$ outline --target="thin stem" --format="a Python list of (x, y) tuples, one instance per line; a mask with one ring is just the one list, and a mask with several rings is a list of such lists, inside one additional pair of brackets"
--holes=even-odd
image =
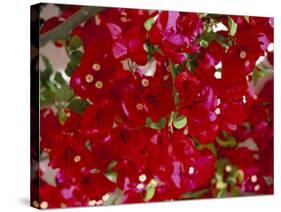
[(178, 93), (176, 89), (175, 83), (175, 79), (177, 74), (175, 69), (175, 65), (171, 62), (173, 61), (169, 61), (169, 67), (172, 78), (173, 88), (173, 93), (174, 101), (177, 108), (178, 102)]

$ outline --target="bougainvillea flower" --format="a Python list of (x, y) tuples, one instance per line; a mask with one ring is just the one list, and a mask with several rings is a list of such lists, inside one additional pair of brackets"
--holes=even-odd
[(93, 55), (90, 53), (86, 53), (81, 59), (81, 63), (78, 67), (74, 72), (71, 78), (70, 84), (76, 94), (84, 98), (88, 98), (93, 101), (97, 98), (103, 97), (104, 95), (108, 95), (108, 93), (112, 84), (117, 65), (118, 65), (113, 57), (109, 55)]
[(149, 117), (156, 122), (160, 120), (164, 116), (168, 115), (168, 113), (172, 111), (174, 103), (172, 92), (172, 87), (171, 80), (168, 75), (159, 74), (163, 77), (158, 78), (153, 84), (152, 77), (141, 77), (135, 82), (130, 84), (124, 89), (123, 93), (123, 97), (122, 108), (126, 118), (133, 124), (140, 125), (144, 125), (147, 117)]
[(112, 23), (108, 23), (107, 26), (109, 29), (114, 40), (112, 48), (112, 52), (115, 58), (119, 60), (130, 59), (134, 61), (138, 64), (141, 65), (145, 65), (147, 61), (147, 54), (145, 50), (144, 49), (145, 36), (144, 32), (144, 28), (139, 26), (134, 26), (128, 29), (128, 30), (124, 32), (123, 33), (121, 28), (117, 25)]
[(83, 118), (81, 122), (81, 126), (80, 131), (84, 133), (89, 135), (94, 134), (98, 132), (107, 132), (112, 129), (115, 117), (114, 116), (115, 110), (114, 110), (116, 106), (113, 101), (106, 101), (96, 102), (94, 104), (87, 108), (83, 115)]
[(134, 130), (128, 129), (121, 127), (115, 127), (112, 131), (111, 136), (109, 140), (107, 145), (109, 146), (110, 155), (111, 155), (117, 160), (129, 160), (131, 159), (137, 154), (141, 151), (145, 143), (146, 137), (144, 133), (146, 133), (145, 129), (139, 130)]
[(77, 177), (78, 181), (73, 185), (77, 186), (77, 189), (73, 192), (75, 197), (79, 199), (84, 199), (88, 200), (88, 204), (90, 200), (94, 200), (99, 201), (97, 200), (102, 200), (102, 197), (107, 193), (114, 191), (116, 185), (112, 182), (105, 176), (101, 173), (93, 173), (89, 171), (83, 171), (80, 173), (80, 177)]
[(209, 87), (204, 87), (206, 88), (203, 88), (199, 98), (197, 98), (198, 104), (194, 104), (194, 106), (191, 106), (187, 112), (190, 118), (189, 128), (191, 135), (192, 135), (199, 139), (201, 143), (206, 143), (210, 142), (214, 140), (218, 133), (219, 127), (217, 123), (217, 117), (216, 108), (217, 98), (214, 93), (213, 89)]
[(199, 90), (199, 86), (200, 82), (191, 72), (187, 71), (184, 71), (177, 75), (176, 80), (176, 88), (179, 93), (180, 97), (181, 100), (182, 98), (182, 104), (190, 105), (194, 99), (195, 99), (198, 94)]
[(74, 206), (70, 203), (73, 201), (69, 201), (69, 203), (58, 190), (59, 188), (55, 186), (49, 185), (43, 181), (41, 182), (40, 183), (40, 201), (41, 202), (37, 203), (39, 208), (40, 207), (41, 209), (52, 208), (57, 208), (63, 206)]
[(98, 25), (94, 19), (90, 19), (87, 23), (78, 30), (76, 30), (80, 33), (78, 34), (81, 38), (83, 42), (84, 46), (85, 52), (87, 52), (93, 56), (101, 56), (99, 57), (105, 56), (108, 54), (110, 54), (110, 50), (112, 45), (112, 39), (109, 31), (106, 26), (102, 25)]
[[(40, 124), (36, 127), (40, 129), (40, 145), (32, 149), (33, 158), (40, 156), (39, 166), (36, 160), (32, 160), (32, 184), (36, 190), (33, 205), (42, 209), (55, 207), (94, 206), (125, 203), (164, 201), (198, 198), (223, 197), (252, 194), (272, 194), (274, 189), (273, 156), (274, 139), (273, 80), (273, 19), (267, 18), (161, 11), (152, 11), (132, 9), (101, 8), (98, 13), (77, 24), (70, 30), (62, 43), (67, 51), (70, 61), (64, 74), (53, 71), (52, 62), (44, 58), (45, 70), (40, 71)], [(58, 16), (47, 20), (40, 29), (41, 33), (50, 32), (61, 23), (66, 23), (73, 14), (82, 14), (86, 7), (74, 6), (72, 7), (59, 7), (61, 11)], [(34, 135), (31, 143), (36, 143), (38, 136)], [(34, 121), (37, 115), (33, 112)]]

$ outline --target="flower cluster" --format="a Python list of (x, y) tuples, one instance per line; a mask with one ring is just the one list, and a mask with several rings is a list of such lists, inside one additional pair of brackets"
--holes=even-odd
[[(40, 146), (42, 158), (40, 164), (40, 207), (45, 208), (144, 202), (213, 197), (235, 196), (242, 194), (271, 194), (273, 190), (273, 81), (271, 80), (273, 63), (272, 59), (273, 27), (272, 19), (256, 17), (198, 14), (192, 13), (109, 8), (100, 12), (72, 30), (63, 43), (70, 52), (70, 56), (77, 55), (75, 44), (81, 42), (83, 50), (76, 65), (69, 63), (70, 81), (56, 87), (60, 95), (69, 84), (71, 95), (65, 100), (58, 94), (56, 101), (52, 101), (52, 105), (41, 106), (40, 117)], [(68, 7), (60, 17), (55, 17), (43, 24), (41, 34), (61, 23), (61, 16), (66, 19), (81, 8)]]

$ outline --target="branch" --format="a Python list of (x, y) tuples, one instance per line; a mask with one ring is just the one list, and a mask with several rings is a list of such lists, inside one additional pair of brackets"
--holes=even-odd
[(78, 26), (83, 22), (87, 20), (91, 17), (95, 15), (99, 12), (103, 10), (105, 8), (86, 6), (84, 6), (79, 10), (66, 21), (51, 30), (40, 35), (40, 46), (44, 46), (48, 41), (52, 40), (56, 40), (64, 37), (74, 28)]

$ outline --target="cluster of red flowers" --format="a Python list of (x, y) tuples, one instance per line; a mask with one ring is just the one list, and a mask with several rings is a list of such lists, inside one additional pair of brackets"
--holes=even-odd
[[(40, 202), (42, 207), (63, 207), (153, 201), (175, 200), (189, 198), (216, 197), (221, 195), (222, 191), (229, 197), (236, 188), (236, 192), (269, 194), (273, 192), (273, 80), (266, 82), (261, 91), (257, 92), (253, 84), (254, 73), (258, 59), (262, 57), (272, 65), (272, 53), (267, 50), (270, 43), (273, 43), (273, 24), (270, 18), (200, 14), (190, 13), (109, 8), (102, 11), (71, 31), (71, 36), (78, 36), (82, 39), (84, 53), (78, 66), (71, 75), (70, 86), (76, 96), (88, 101), (89, 105), (81, 114), (65, 108), (66, 119), (62, 124), (58, 119), (58, 112), (53, 108), (42, 108), (40, 112), (40, 151), (48, 156), (48, 167), (55, 170), (55, 182), (52, 186), (46, 180), (46, 167), (41, 168)], [(46, 22), (41, 31), (44, 32), (60, 23), (58, 17)], [(63, 14), (68, 17), (80, 8), (69, 8)], [(219, 24), (223, 25), (226, 29), (214, 29)], [(222, 160), (224, 165), (220, 167)]]

